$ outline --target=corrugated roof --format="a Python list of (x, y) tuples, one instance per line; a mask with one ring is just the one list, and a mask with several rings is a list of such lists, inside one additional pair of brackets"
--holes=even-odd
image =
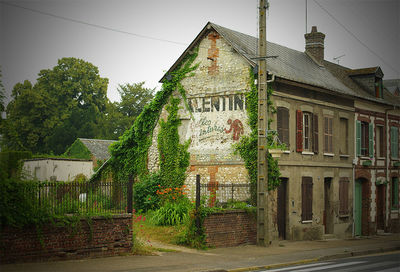
[[(383, 103), (394, 104), (389, 93), (389, 99), (384, 100), (375, 98), (352, 81), (348, 74), (357, 71), (348, 68), (336, 65), (325, 60), (322, 66), (315, 62), (308, 54), (283, 46), (271, 42), (267, 42), (267, 56), (278, 56), (267, 58), (267, 67), (268, 71), (278, 77), (289, 80), (314, 86), (329, 90), (340, 94), (354, 96)], [(226, 28), (213, 23), (209, 22), (203, 29), (195, 39), (164, 76), (160, 81), (163, 81), (165, 75), (174, 70), (187, 52), (196, 45), (202, 37), (212, 28), (221, 35), (228, 43), (254, 67), (257, 62), (257, 54), (258, 38)], [(378, 67), (363, 69), (357, 69), (361, 72), (365, 70), (364, 72), (377, 71)], [(398, 101), (394, 103), (398, 106)]]
[(78, 138), (88, 149), (94, 157), (98, 160), (105, 160), (110, 159), (111, 155), (109, 151), (109, 146), (113, 143), (117, 141), (113, 140), (109, 140), (93, 139)]

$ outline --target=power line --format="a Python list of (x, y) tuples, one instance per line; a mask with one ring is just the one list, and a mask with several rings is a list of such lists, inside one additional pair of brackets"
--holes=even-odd
[[(0, 1), (0, 4), (6, 5), (26, 10), (43, 15), (44, 15), (71, 22), (85, 25), (100, 29), (128, 35), (146, 39), (153, 40), (175, 44), (185, 46), (189, 46), (190, 44), (191, 43), (186, 43), (154, 37), (141, 34), (134, 33), (118, 29), (109, 27), (102, 25), (90, 23), (84, 21), (66, 17), (46, 12), (39, 10), (26, 7), (11, 3), (7, 2)], [(225, 50), (220, 48), (219, 51), (230, 52), (232, 52), (232, 50)], [(199, 48), (209, 49), (210, 48), (206, 47), (199, 46)]]
[(186, 43), (169, 40), (140, 34), (134, 33), (105, 26), (96, 24), (90, 23), (83, 21), (62, 16), (57, 15), (50, 13), (18, 5), (13, 3), (0, 1), (1, 4), (10, 6), (26, 10), (44, 15), (67, 21), (90, 26), (93, 27), (101, 29), (115, 32), (128, 35), (135, 36), (141, 38), (160, 41), (175, 44), (187, 46), (188, 44)]
[(331, 14), (328, 10), (315, 0), (312, 0), (324, 11), (337, 23), (349, 34), (354, 38), (362, 45), (371, 53), (377, 57), (385, 64), (394, 71), (398, 74), (399, 74), (399, 71), (381, 57), (370, 48), (354, 34), (343, 24)]

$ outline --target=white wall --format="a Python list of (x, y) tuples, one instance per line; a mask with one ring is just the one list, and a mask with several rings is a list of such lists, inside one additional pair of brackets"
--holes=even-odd
[(57, 159), (47, 158), (45, 159), (39, 159), (25, 160), (23, 164), (23, 173), (26, 179), (35, 179), (41, 181), (48, 181), (52, 180), (59, 181), (72, 181), (78, 174), (82, 174), (89, 178), (93, 173), (93, 162), (89, 160), (81, 160), (61, 159)]

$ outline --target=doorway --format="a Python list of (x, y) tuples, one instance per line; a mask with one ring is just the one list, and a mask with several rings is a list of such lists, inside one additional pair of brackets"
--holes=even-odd
[(325, 233), (326, 234), (333, 234), (333, 212), (331, 202), (331, 196), (332, 178), (325, 178), (324, 181), (324, 205), (323, 222)]
[(286, 178), (281, 178), (281, 182), (278, 188), (277, 197), (277, 216), (278, 230), (279, 238), (283, 240), (286, 240), (286, 232), (287, 210), (287, 187), (288, 179)]
[(380, 230), (384, 230), (385, 212), (385, 192), (386, 186), (381, 184), (382, 185), (377, 185), (376, 190), (376, 200), (377, 224), (377, 229)]
[(355, 212), (354, 216), (355, 230), (355, 235), (358, 236), (364, 235), (368, 235), (368, 218), (369, 208), (368, 189), (367, 191), (368, 181), (365, 179), (356, 179), (355, 186), (355, 195), (354, 193), (355, 201)]

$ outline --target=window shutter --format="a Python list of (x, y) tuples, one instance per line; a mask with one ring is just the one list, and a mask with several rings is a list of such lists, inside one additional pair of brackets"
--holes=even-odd
[(357, 156), (361, 156), (361, 123), (360, 121), (356, 121), (356, 150)]
[(282, 124), (283, 118), (282, 114), (283, 116), (283, 111), (281, 107), (278, 107), (277, 110), (277, 129), (278, 137), (281, 142), (283, 142), (283, 131)]
[(398, 208), (399, 198), (398, 200), (399, 193), (398, 182), (398, 177), (393, 177), (392, 182), (392, 208)]
[(289, 110), (285, 108), (284, 107), (283, 114), (284, 112), (283, 117), (282, 123), (283, 131), (283, 139), (282, 143), (285, 143), (288, 148), (289, 146), (289, 114)]
[(374, 155), (374, 145), (373, 128), (373, 123), (369, 123), (369, 157), (371, 157), (371, 159)]
[(296, 151), (298, 152), (302, 152), (303, 150), (303, 114), (301, 110), (297, 110), (296, 113)]
[(289, 110), (283, 107), (278, 107), (277, 112), (277, 129), (279, 140), (288, 147), (289, 147)]
[(348, 204), (348, 191), (349, 183), (347, 179), (344, 178), (339, 181), (339, 199), (340, 203), (339, 214), (347, 214), (349, 213)]
[(391, 127), (391, 157), (394, 158), (398, 158), (398, 128), (396, 127)]
[(330, 152), (334, 153), (333, 152), (333, 118), (329, 118), (329, 125), (330, 129), (329, 134), (330, 132), (329, 141), (329, 148)]
[(318, 140), (318, 117), (317, 115), (313, 115), (313, 143), (312, 141), (313, 147), (313, 151), (314, 153), (318, 153), (319, 150), (318, 149), (319, 145)]
[(312, 188), (313, 186), (311, 177), (303, 177), (302, 180), (302, 221), (312, 220), (312, 205), (313, 197)]

